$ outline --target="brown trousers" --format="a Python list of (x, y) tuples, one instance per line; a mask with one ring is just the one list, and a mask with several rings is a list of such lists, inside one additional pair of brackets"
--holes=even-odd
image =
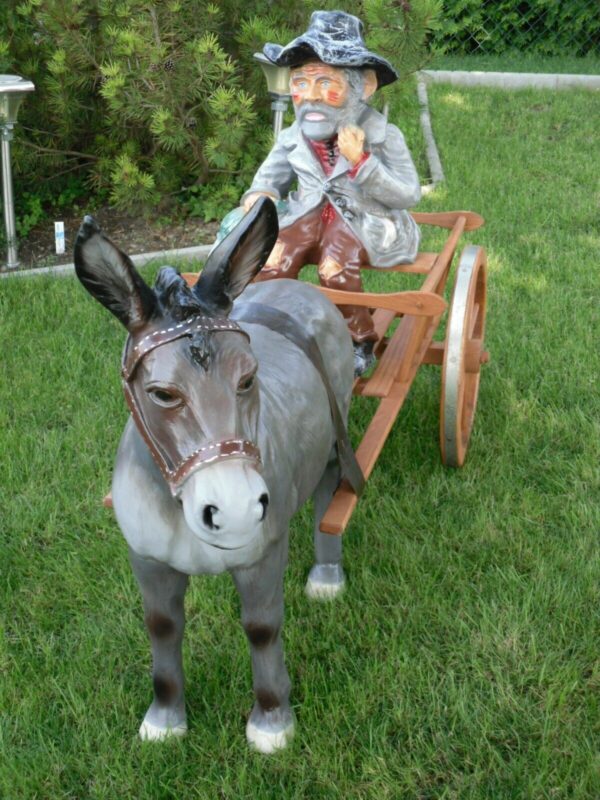
[[(360, 274), (360, 265), (369, 263), (368, 255), (363, 246), (350, 229), (333, 209), (326, 209), (325, 214), (329, 213), (330, 221), (325, 222), (322, 215), (325, 206), (321, 205), (281, 231), (267, 262), (257, 277), (257, 281), (281, 278), (297, 278), (302, 267), (308, 264), (317, 264), (320, 284), (328, 288), (359, 292), (363, 290)], [(340, 307), (354, 342), (377, 341), (371, 316), (367, 308), (349, 305)]]

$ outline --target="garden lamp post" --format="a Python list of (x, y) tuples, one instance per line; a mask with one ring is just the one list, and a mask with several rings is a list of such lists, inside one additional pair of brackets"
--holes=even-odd
[(18, 267), (17, 248), (11, 163), (10, 143), (13, 137), (13, 129), (16, 122), (19, 108), (25, 94), (35, 89), (33, 83), (19, 76), (9, 75), (0, 75), (0, 135), (2, 162), (2, 189), (7, 248), (7, 259), (6, 268), (10, 269)]
[(290, 69), (287, 67), (280, 67), (272, 63), (261, 53), (255, 53), (254, 57), (259, 63), (264, 73), (267, 83), (267, 88), (272, 99), (271, 108), (273, 112), (273, 130), (276, 139), (282, 128), (284, 114), (291, 96), (289, 89)]

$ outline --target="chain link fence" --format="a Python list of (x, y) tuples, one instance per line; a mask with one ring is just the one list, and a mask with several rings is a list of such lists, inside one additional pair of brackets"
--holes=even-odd
[(444, 0), (442, 14), (432, 42), (435, 55), (431, 66), (447, 69), (488, 69), (504, 71), (581, 72), (600, 74), (600, 0), (530, 0), (526, 3), (515, 0)]

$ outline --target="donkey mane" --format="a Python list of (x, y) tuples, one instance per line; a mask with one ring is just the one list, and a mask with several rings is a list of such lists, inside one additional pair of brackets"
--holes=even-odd
[[(158, 308), (161, 315), (169, 319), (180, 322), (199, 314), (206, 316), (215, 316), (214, 309), (203, 303), (190, 287), (178, 271), (174, 267), (166, 266), (161, 268), (157, 276), (153, 289), (158, 302)], [(193, 360), (205, 370), (209, 368), (212, 350), (210, 332), (198, 332), (193, 335), (190, 345), (190, 354)]]
[(180, 322), (200, 313), (210, 316), (210, 309), (202, 303), (199, 297), (195, 295), (184, 279), (174, 267), (164, 266), (159, 270), (153, 289), (157, 300), (160, 314), (165, 317)]

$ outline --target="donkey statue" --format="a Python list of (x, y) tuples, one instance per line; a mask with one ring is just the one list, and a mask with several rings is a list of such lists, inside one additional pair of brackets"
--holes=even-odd
[(131, 413), (118, 448), (112, 486), (113, 504), (117, 520), (128, 543), (132, 568), (140, 587), (153, 657), (153, 700), (140, 726), (141, 739), (157, 740), (187, 732), (181, 647), (184, 630), (184, 597), (190, 574), (230, 572), (241, 598), (241, 620), (250, 646), (255, 700), (245, 731), (251, 745), (265, 754), (284, 747), (293, 733), (294, 721), (289, 702), (290, 681), (284, 662), (281, 634), (283, 614), (283, 575), (287, 560), (289, 520), (311, 494), (315, 505), (314, 545), (317, 557), (308, 577), (307, 594), (316, 597), (334, 596), (344, 587), (340, 538), (320, 533), (319, 522), (345, 469), (339, 430), (347, 416), (353, 378), (353, 346), (343, 316), (314, 287), (287, 279), (248, 285), (266, 261), (278, 234), (277, 214), (271, 200), (262, 198), (211, 254), (193, 290), (172, 266), (161, 268), (153, 290), (144, 281), (129, 258), (105, 237), (92, 217), (86, 216), (77, 237), (74, 256), (77, 275), (86, 289), (122, 322), (129, 332), (122, 363), (123, 387)]

